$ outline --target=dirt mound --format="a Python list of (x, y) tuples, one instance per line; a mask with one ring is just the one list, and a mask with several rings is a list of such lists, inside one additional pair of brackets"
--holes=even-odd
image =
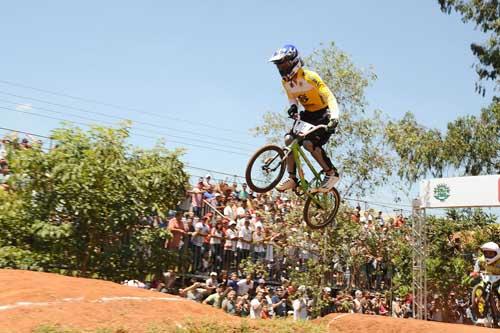
[[(123, 328), (126, 332), (143, 333), (154, 327), (185, 327), (186, 323), (193, 322), (218, 323), (237, 327), (243, 324), (248, 332), (281, 332), (280, 326), (291, 328), (291, 321), (254, 321), (249, 325), (238, 318), (224, 313), (220, 310), (172, 295), (124, 286), (115, 283), (98, 280), (68, 277), (54, 274), (16, 270), (0, 270), (0, 333), (27, 333), (43, 325), (54, 325), (63, 328), (97, 329), (101, 328), (112, 329)], [(327, 331), (333, 333), (400, 333), (483, 333), (491, 331), (500, 331), (461, 325), (435, 323), (413, 320), (351, 314), (333, 314), (310, 323), (316, 331)], [(312, 331), (310, 326), (297, 329), (296, 333)], [(220, 327), (214, 331), (222, 332)]]
[(410, 319), (404, 319), (387, 317), (356, 314), (332, 314), (318, 320), (321, 323), (327, 325), (329, 333), (359, 333), (363, 332), (378, 333), (474, 333), (499, 332), (499, 330), (485, 328), (466, 325), (442, 323), (425, 321)]
[(0, 333), (18, 333), (31, 332), (34, 328), (44, 325), (59, 325), (63, 327), (69, 327), (94, 329), (101, 328), (126, 328), (133, 332), (143, 332), (150, 326), (168, 323), (172, 325), (179, 325), (191, 318), (209, 318), (216, 321), (234, 320), (233, 316), (228, 315), (217, 309), (175, 296), (147, 290), (124, 286), (114, 283), (100, 280), (68, 277), (54, 274), (17, 270), (0, 270)]

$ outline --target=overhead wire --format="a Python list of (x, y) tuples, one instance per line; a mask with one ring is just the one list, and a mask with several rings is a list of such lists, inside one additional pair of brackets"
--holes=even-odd
[[(40, 110), (60, 114), (64, 116), (69, 116), (78, 118), (87, 121), (96, 122), (100, 122), (109, 125), (116, 125), (110, 122), (87, 117), (66, 112), (49, 109), (37, 106), (30, 106), (31, 109)], [(189, 140), (199, 140), (199, 138), (192, 138), (178, 135), (174, 134), (169, 134), (162, 132), (153, 131), (137, 127), (136, 126), (134, 130), (149, 134), (150, 133), (157, 134), (163, 136), (167, 136), (180, 139)], [(247, 153), (251, 153), (251, 151), (238, 147), (230, 145), (225, 145), (225, 147), (231, 148), (247, 152)], [(8, 103), (16, 105), (20, 104), (17, 102), (1, 99), (0, 98), (0, 102)], [(204, 139), (204, 143), (212, 145), (220, 146), (220, 142), (213, 142), (205, 140)], [(119, 119), (123, 120), (122, 118)]]
[[(176, 131), (199, 136), (201, 133), (182, 129), (174, 128), (156, 124), (139, 120), (133, 119), (129, 119), (96, 111), (86, 109), (65, 104), (57, 103), (29, 96), (20, 95), (7, 92), (0, 90), (0, 94), (18, 98), (26, 100), (34, 101), (55, 106), (82, 112), (96, 115), (113, 119), (122, 120), (130, 120), (135, 123), (156, 128)], [(220, 140), (224, 140), (224, 142), (230, 142), (244, 145), (253, 147), (253, 145), (246, 142), (240, 141), (225, 137), (214, 136), (203, 133), (203, 138), (210, 138)], [(42, 109), (41, 107), (37, 107), (31, 106), (34, 108)]]
[[(89, 127), (93, 125), (90, 124), (67, 119), (40, 114), (23, 110), (19, 110), (0, 106), (1, 109), (17, 112), (40, 117), (66, 122), (77, 124)], [(191, 143), (182, 142), (173, 140), (168, 140), (169, 143), (173, 143), (190, 146), (194, 147), (201, 148), (233, 154), (238, 155), (247, 156), (249, 155), (244, 153), (233, 151), (227, 150), (219, 148), (210, 147), (202, 145)], [(131, 134), (137, 136), (155, 140), (157, 140), (160, 138), (151, 136), (135, 133), (131, 131)]]
[(76, 100), (81, 101), (86, 103), (90, 103), (104, 106), (120, 110), (124, 110), (154, 116), (159, 118), (166, 119), (165, 118), (173, 120), (190, 124), (219, 130), (241, 134), (241, 132), (234, 130), (220, 127), (213, 125), (195, 121), (191, 120), (188, 120), (172, 116), (143, 110), (115, 104), (81, 97), (67, 94), (66, 93), (58, 92), (40, 88), (22, 84), (6, 80), (0, 79), (0, 83), (11, 86), (18, 87), (44, 93)]

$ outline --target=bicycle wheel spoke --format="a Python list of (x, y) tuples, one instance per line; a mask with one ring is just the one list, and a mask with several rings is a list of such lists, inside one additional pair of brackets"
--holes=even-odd
[(339, 196), (337, 190), (333, 190), (326, 193), (319, 192), (313, 193), (309, 193), (304, 207), (304, 219), (309, 226), (313, 228), (319, 228), (325, 226), (333, 221), (337, 212), (339, 204)]

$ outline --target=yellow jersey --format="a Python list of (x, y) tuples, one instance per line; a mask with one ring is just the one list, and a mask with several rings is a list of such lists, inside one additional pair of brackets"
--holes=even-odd
[(306, 111), (315, 112), (324, 109), (328, 107), (330, 111), (332, 118), (338, 119), (338, 108), (336, 98), (317, 73), (306, 69), (300, 68), (294, 78), (290, 81), (282, 80), (282, 84), (287, 94), (290, 104), (296, 104), (300, 103)]
[(481, 255), (478, 259), (476, 264), (475, 271), (483, 270), (487, 274), (496, 275), (500, 275), (500, 260), (498, 260), (490, 264), (487, 264), (484, 255)]

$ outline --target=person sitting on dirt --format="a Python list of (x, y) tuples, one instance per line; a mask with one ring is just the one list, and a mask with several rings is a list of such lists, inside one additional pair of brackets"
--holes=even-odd
[[(302, 143), (305, 149), (309, 151), (324, 171), (325, 175), (319, 189), (326, 192), (332, 189), (340, 176), (322, 146), (326, 144), (338, 125), (339, 115), (339, 110), (336, 98), (317, 73), (306, 69), (302, 68), (303, 62), (296, 47), (292, 45), (286, 45), (277, 50), (269, 60), (276, 65), (282, 78), (282, 84), (287, 94), (290, 105), (288, 112), (290, 117), (296, 117), (299, 102), (305, 110), (299, 115), (301, 120), (314, 125), (327, 125), (327, 129), (320, 129), (308, 135)], [(296, 188), (298, 181), (296, 175), (295, 160), (291, 153), (287, 159), (287, 167), (289, 174), (289, 178), (281, 182), (275, 189), (282, 191)]]

